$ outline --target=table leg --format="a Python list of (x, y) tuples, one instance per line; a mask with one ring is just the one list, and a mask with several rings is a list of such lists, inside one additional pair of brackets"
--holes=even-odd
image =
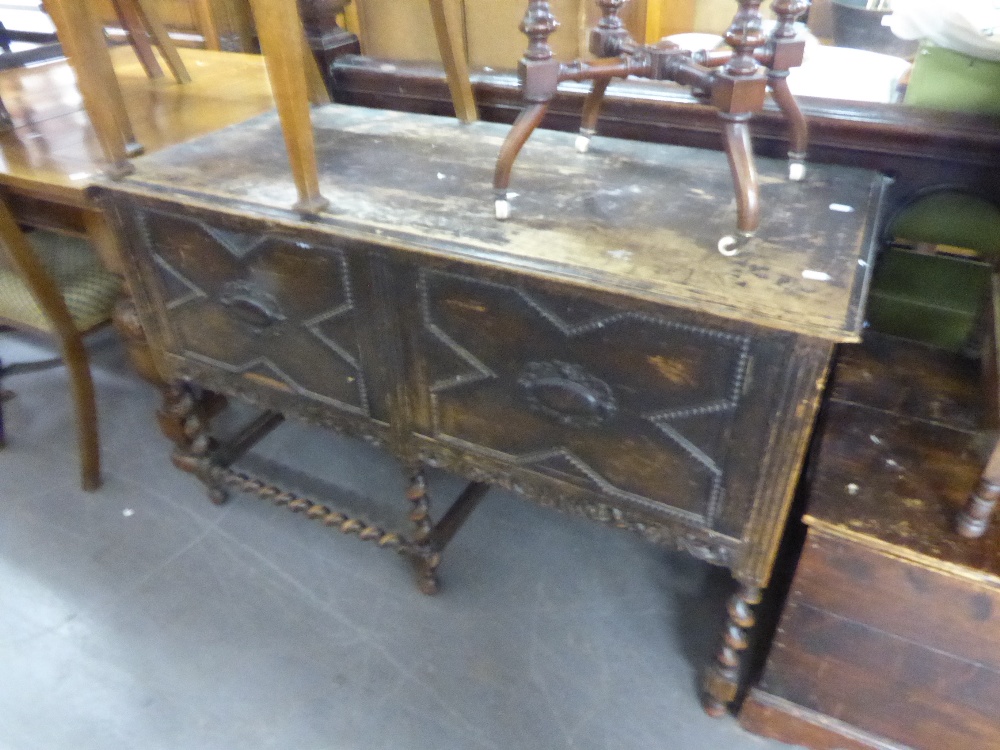
[(756, 623), (753, 607), (762, 601), (762, 588), (742, 583), (738, 590), (728, 602), (728, 620), (723, 633), (723, 642), (713, 662), (706, 669), (703, 686), (704, 692), (703, 705), (706, 713), (714, 717), (721, 717), (738, 695), (742, 655), (748, 645), (748, 632)]
[(209, 498), (215, 504), (223, 504), (228, 498), (228, 492), (222, 484), (210, 480), (203, 470), (217, 444), (210, 434), (210, 423), (212, 411), (209, 407), (210, 396), (206, 395), (198, 396), (188, 384), (175, 381), (170, 383), (163, 390), (163, 403), (156, 416), (162, 432), (176, 444), (171, 458), (175, 466), (198, 477), (207, 485)]
[(430, 500), (423, 468), (418, 466), (412, 470), (410, 482), (407, 492), (407, 500), (412, 504), (409, 518), (415, 529), (413, 539), (413, 548), (409, 555), (417, 576), (417, 584), (420, 591), (429, 595), (437, 593), (439, 586), (437, 571), (441, 561), (441, 552), (429, 543), (434, 527), (430, 514)]

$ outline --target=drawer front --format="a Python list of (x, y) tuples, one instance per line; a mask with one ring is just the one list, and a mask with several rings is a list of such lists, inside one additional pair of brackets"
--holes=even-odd
[(744, 509), (753, 499), (746, 463), (731, 446), (766, 441), (767, 419), (755, 422), (743, 407), (757, 389), (750, 376), (755, 343), (751, 337), (737, 330), (699, 326), (686, 317), (612, 306), (572, 290), (504, 282), (447, 271), (422, 268), (415, 273), (419, 314), (410, 315), (417, 376), (418, 424), (422, 434), (451, 447), (576, 484), (624, 504), (714, 529), (734, 485), (740, 484)]
[(360, 416), (370, 415), (369, 398), (359, 352), (359, 324), (347, 254), (343, 248), (303, 242), (253, 225), (227, 224), (225, 219), (214, 215), (210, 224), (195, 217), (139, 208), (134, 217), (143, 239), (148, 260), (144, 277), (163, 327), (164, 345), (173, 354), (236, 375), (258, 386), (306, 398)]

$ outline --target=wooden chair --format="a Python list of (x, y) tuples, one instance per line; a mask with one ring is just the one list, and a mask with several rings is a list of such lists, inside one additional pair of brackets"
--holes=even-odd
[(298, 197), (294, 209), (306, 216), (315, 216), (328, 206), (328, 202), (320, 193), (315, 150), (315, 142), (310, 113), (310, 104), (330, 103), (330, 99), (316, 62), (307, 44), (300, 14), (295, 0), (250, 0), (259, 38), (274, 96)]
[[(0, 268), (0, 325), (44, 335), (55, 339), (61, 351), (61, 359), (69, 371), (76, 416), (82, 485), (85, 490), (92, 491), (100, 486), (100, 456), (96, 406), (88, 359), (82, 340), (84, 335), (108, 323), (121, 289), (120, 278), (105, 270), (88, 247), (71, 244), (33, 247), (18, 225), (6, 204), (0, 200), (0, 244), (10, 266)], [(58, 364), (59, 359), (44, 362), (0, 366), (0, 377), (31, 371)], [(5, 445), (1, 400), (0, 402), (0, 448)]]
[[(107, 46), (103, 26), (94, 15), (86, 0), (45, 0), (45, 10), (50, 15), (66, 55), (74, 69), (84, 104), (109, 164), (106, 170), (110, 177), (117, 178), (129, 174), (133, 169), (126, 159), (142, 152), (142, 146), (136, 140)], [(158, 46), (178, 83), (190, 81), (190, 77), (166, 31), (148, 0), (114, 0), (114, 6), (141, 62), (150, 76), (163, 75), (152, 51), (151, 42)]]
[[(314, 139), (309, 110), (310, 104), (328, 103), (330, 99), (315, 60), (307, 44), (300, 12), (296, 0), (250, 0), (275, 99), (298, 196), (294, 209), (307, 217), (319, 214), (329, 203), (320, 193)], [(457, 116), (465, 122), (473, 122), (478, 118), (461, 37), (461, 9), (456, 0), (429, 0), (439, 47), (442, 55)]]

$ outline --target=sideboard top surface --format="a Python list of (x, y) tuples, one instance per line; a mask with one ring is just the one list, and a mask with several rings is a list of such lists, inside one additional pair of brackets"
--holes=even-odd
[(313, 109), (321, 187), (331, 206), (315, 221), (304, 220), (289, 209), (297, 198), (277, 117), (272, 113), (137, 160), (137, 174), (105, 188), (229, 212), (257, 214), (278, 225), (304, 227), (437, 256), (520, 271), (775, 328), (837, 341), (858, 340), (874, 245), (873, 234), (884, 177), (865, 170), (814, 164), (805, 183), (788, 182), (783, 162), (759, 159), (763, 218), (756, 242), (735, 259), (717, 253), (716, 242), (735, 228), (735, 198), (725, 153), (598, 137), (587, 155), (576, 153), (571, 134), (537, 130), (516, 162), (511, 186), (513, 215), (506, 223), (494, 219), (492, 181), (495, 159), (509, 127), (493, 123), (461, 124), (449, 118), (335, 105)]

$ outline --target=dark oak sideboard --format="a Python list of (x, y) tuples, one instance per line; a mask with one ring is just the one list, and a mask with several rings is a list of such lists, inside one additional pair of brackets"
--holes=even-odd
[[(423, 590), (433, 591), (441, 550), (488, 485), (509, 487), (528, 498), (636, 532), (732, 570), (739, 582), (718, 662), (706, 672), (707, 709), (718, 713), (736, 696), (740, 656), (761, 590), (767, 583), (835, 344), (858, 340), (885, 179), (871, 171), (816, 165), (805, 183), (787, 183), (781, 162), (762, 161), (763, 220), (757, 241), (740, 257), (721, 257), (715, 244), (734, 225), (735, 201), (723, 153), (599, 138), (588, 155), (577, 154), (570, 135), (540, 130), (526, 147), (514, 174), (514, 218), (502, 223), (493, 219), (492, 169), (507, 126), (333, 105), (313, 111), (323, 192), (331, 208), (310, 220), (291, 212), (295, 197), (276, 116), (269, 115), (136, 161), (136, 175), (98, 189), (125, 247), (128, 274), (142, 321), (171, 386), (161, 419), (178, 444), (175, 462), (205, 479), (217, 501), (230, 489), (248, 490), (415, 559)], [(283, 490), (231, 467), (236, 456), (287, 416), (375, 441), (398, 456), (411, 473), (409, 530), (384, 527)], [(257, 403), (265, 412), (228, 445), (216, 444), (210, 436), (207, 392)], [(425, 465), (444, 467), (474, 482), (435, 524), (420, 471)]]

